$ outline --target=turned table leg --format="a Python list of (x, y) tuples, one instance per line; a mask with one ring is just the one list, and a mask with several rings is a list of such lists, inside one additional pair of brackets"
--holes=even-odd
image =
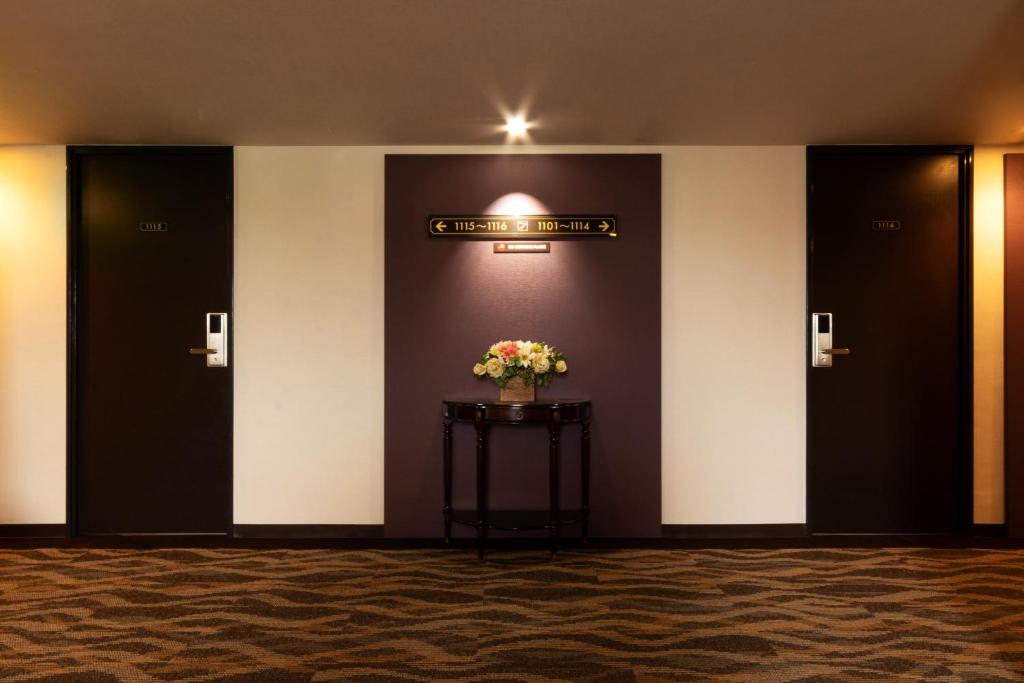
[(549, 422), (549, 494), (550, 498), (549, 505), (549, 515), (548, 524), (553, 556), (557, 553), (559, 544), (561, 530), (560, 497), (560, 442), (561, 420), (560, 411), (556, 408), (551, 411)]
[(476, 432), (477, 487), (477, 525), (478, 555), (479, 559), (484, 559), (485, 545), (488, 533), (488, 464), (487, 441), (487, 426), (484, 421), (483, 410), (477, 409), (474, 415), (474, 424)]
[(589, 504), (590, 492), (590, 421), (588, 417), (582, 421), (581, 426), (582, 430), (581, 435), (581, 531), (582, 539), (585, 543), (588, 538), (590, 508)]
[(443, 453), (444, 485), (444, 505), (443, 509), (444, 519), (444, 537), (445, 543), (450, 543), (452, 524), (451, 520), (452, 506), (452, 427), (453, 421), (445, 418), (443, 425)]

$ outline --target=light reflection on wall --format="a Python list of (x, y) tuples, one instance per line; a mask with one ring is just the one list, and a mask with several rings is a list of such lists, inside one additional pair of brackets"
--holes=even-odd
[(483, 211), (483, 215), (510, 215), (514, 216), (537, 215), (544, 215), (550, 213), (549, 209), (534, 196), (520, 192), (513, 192), (500, 197), (493, 202)]
[(44, 524), (65, 522), (65, 420), (66, 226), (65, 149), (61, 146), (0, 146), (0, 524)]
[(1003, 342), (1004, 230), (1004, 153), (1024, 153), (1024, 147), (996, 147), (980, 146), (975, 148), (973, 186), (973, 242), (974, 366), (974, 522), (981, 524), (999, 524), (1004, 522), (1004, 411), (1003, 398), (1004, 346)]
[(14, 188), (15, 180), (13, 170), (8, 168), (9, 164), (3, 163), (0, 167), (0, 239), (14, 234), (16, 227), (23, 223), (24, 205), (24, 200), (19, 197)]

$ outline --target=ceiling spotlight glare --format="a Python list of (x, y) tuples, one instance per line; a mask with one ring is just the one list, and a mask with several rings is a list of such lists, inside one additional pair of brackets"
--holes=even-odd
[(507, 117), (505, 125), (505, 130), (510, 138), (516, 139), (525, 137), (528, 129), (530, 127), (524, 116), (520, 115), (515, 115)]

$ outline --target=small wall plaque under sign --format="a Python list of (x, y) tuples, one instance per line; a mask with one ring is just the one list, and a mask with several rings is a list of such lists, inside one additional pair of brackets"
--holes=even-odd
[(482, 239), (557, 238), (618, 237), (618, 225), (615, 216), (605, 215), (571, 216), (565, 215), (521, 216), (501, 215), (482, 216), (429, 216), (428, 221), (429, 237)]
[(873, 230), (880, 231), (897, 231), (901, 229), (900, 221), (894, 220), (875, 220), (872, 224)]
[(166, 232), (168, 229), (168, 222), (145, 221), (139, 223), (139, 230), (143, 232)]
[(533, 242), (517, 241), (515, 242), (494, 242), (493, 253), (550, 253), (550, 242)]

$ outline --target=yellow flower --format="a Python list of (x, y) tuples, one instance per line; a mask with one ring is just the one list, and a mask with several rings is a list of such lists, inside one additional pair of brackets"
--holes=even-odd
[(498, 378), (505, 372), (505, 364), (499, 358), (489, 358), (485, 365), (485, 372), (492, 378)]
[(567, 364), (565, 360), (558, 360), (555, 365), (555, 369), (557, 373), (565, 373), (567, 370)]
[(480, 363), (476, 363), (473, 367), (473, 373), (477, 376), (481, 376), (485, 374), (486, 370), (485, 366)]

